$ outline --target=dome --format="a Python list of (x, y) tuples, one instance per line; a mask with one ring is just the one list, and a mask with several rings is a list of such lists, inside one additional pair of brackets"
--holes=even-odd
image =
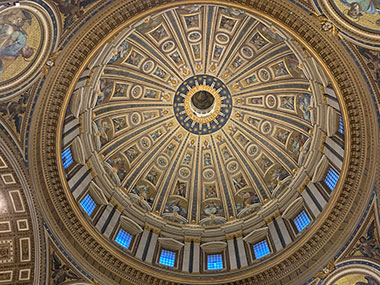
[[(92, 219), (97, 205), (111, 200), (125, 220), (122, 229), (132, 236), (143, 227), (147, 219), (154, 219), (152, 227), (159, 226), (163, 244), (178, 251), (187, 237), (202, 238), (210, 244), (211, 251), (225, 247), (229, 233), (239, 228), (250, 243), (264, 240), (272, 256), (277, 252), (269, 248), (267, 240), (276, 238), (275, 232), (270, 232), (266, 220), (281, 217), (292, 218), (301, 213), (305, 226), (318, 218), (320, 207), (328, 202), (331, 191), (337, 182), (341, 168), (334, 172), (330, 188), (318, 190), (311, 178), (328, 171), (328, 162), (320, 151), (326, 139), (325, 131), (336, 133), (342, 126), (339, 103), (335, 109), (324, 107), (324, 91), (337, 97), (328, 77), (315, 58), (306, 55), (305, 48), (293, 37), (277, 25), (246, 11), (227, 6), (199, 4), (160, 9), (132, 22), (99, 52), (95, 54), (77, 82), (77, 86), (86, 79), (86, 87), (73, 92), (65, 113), (61, 145), (63, 154), (67, 149), (67, 132), (74, 123), (79, 121), (82, 135), (76, 135), (70, 152), (89, 162), (93, 178), (89, 191), (73, 187), (71, 191), (88, 222), (99, 229), (100, 220)], [(284, 235), (278, 248), (286, 248), (291, 234), (284, 228), (278, 236)], [(65, 172), (70, 187), (72, 168), (66, 168)], [(131, 250), (121, 253), (132, 256), (142, 254)], [(297, 237), (300, 225), (292, 223), (296, 226), (292, 233)], [(344, 145), (344, 134), (340, 133), (339, 144)], [(340, 147), (340, 158), (344, 158), (344, 149)], [(160, 268), (160, 260), (150, 260)], [(199, 272), (208, 275), (207, 267)], [(307, 187), (307, 194), (301, 194)]]
[[(359, 234), (367, 230), (373, 238), (373, 227), (357, 229), (364, 219), (370, 225), (375, 220), (363, 217), (375, 209), (372, 188), (375, 182), (376, 116), (372, 96), (350, 52), (351, 46), (342, 45), (342, 33), (337, 29), (345, 24), (310, 14), (308, 5), (279, 0), (273, 1), (257, 0), (249, 4), (236, 1), (171, 1), (109, 1), (86, 4), (82, 1), (62, 23), (71, 28), (61, 35), (59, 29), (53, 29), (61, 41), (46, 63), (44, 74), (30, 91), (42, 95), (29, 103), (35, 109), (25, 125), (26, 159), (42, 210), (44, 233), (60, 254), (56, 255), (62, 264), (66, 260), (85, 281), (104, 284), (308, 284), (328, 276), (336, 259), (348, 256), (342, 247), (358, 248)], [(60, 3), (55, 6), (65, 12), (67, 7)]]

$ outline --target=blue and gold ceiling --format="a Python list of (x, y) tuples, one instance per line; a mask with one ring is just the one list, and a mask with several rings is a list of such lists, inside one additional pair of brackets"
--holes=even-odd
[[(182, 224), (195, 223), (203, 225), (218, 225), (232, 219), (247, 217), (286, 192), (289, 185), (295, 182), (298, 171), (312, 154), (309, 147), (320, 148), (320, 144), (313, 142), (313, 129), (322, 113), (318, 106), (321, 102), (322, 88), (314, 83), (313, 71), (319, 68), (317, 64), (301, 60), (304, 56), (301, 48), (291, 37), (272, 24), (267, 24), (242, 10), (220, 6), (204, 5), (190, 5), (166, 10), (149, 16), (133, 24), (122, 32), (115, 47), (104, 50), (98, 56), (104, 63), (101, 75), (90, 79), (93, 95), (86, 94), (88, 109), (92, 114), (92, 123), (83, 124), (82, 128), (94, 135), (85, 147), (88, 156), (94, 150), (102, 160), (102, 168), (113, 186), (112, 191), (119, 191), (125, 199), (130, 199), (139, 209), (156, 213), (166, 219)], [(207, 93), (212, 102), (208, 108), (199, 109), (194, 104), (195, 95), (202, 91)]]
[[(366, 9), (347, 0), (200, 1), (36, 0), (0, 3), (0, 123), (1, 147), (5, 144), (26, 163), (20, 167), (30, 180), (33, 193), (28, 205), (36, 199), (40, 213), (30, 218), (33, 225), (42, 224), (41, 230), (35, 232), (33, 249), (45, 242), (51, 257), (35, 250), (35, 272), (16, 268), (0, 273), (0, 277), (17, 282), (27, 277), (47, 283), (74, 280), (99, 284), (321, 284), (337, 279), (340, 272), (336, 260), (349, 259), (346, 263), (376, 269), (369, 251), (377, 252), (379, 235), (375, 233), (379, 220), (375, 190), (377, 137), (378, 103), (378, 12), (373, 0)], [(360, 255), (348, 257), (352, 247), (360, 248)], [(48, 267), (46, 277), (36, 269)], [(9, 232), (0, 230), (0, 239)], [(371, 250), (364, 242), (371, 241)], [(332, 270), (337, 276), (328, 277)]]

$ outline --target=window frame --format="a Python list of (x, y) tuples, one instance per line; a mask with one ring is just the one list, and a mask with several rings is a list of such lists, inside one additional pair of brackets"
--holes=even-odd
[[(271, 246), (270, 242), (268, 242), (268, 238), (266, 237), (264, 237), (264, 238), (257, 241), (251, 244), (251, 246), (253, 254), (253, 259), (254, 261), (259, 260), (268, 256), (273, 252)], [(264, 241), (265, 241), (267, 246), (270, 252), (260, 257), (256, 257), (255, 249), (255, 245), (259, 244), (260, 243)]]
[[(160, 247), (159, 252), (159, 253), (157, 256), (157, 260), (156, 262), (159, 266), (170, 269), (178, 269), (178, 264), (179, 264), (178, 260), (179, 258), (179, 250), (175, 250), (164, 247)], [(175, 255), (174, 261), (174, 265), (172, 266), (164, 264), (160, 262), (162, 254), (162, 253), (165, 249), (165, 251), (173, 252)]]
[[(133, 246), (134, 242), (136, 237), (137, 236), (130, 233), (130, 232), (122, 227), (118, 227), (118, 228), (115, 233), (114, 239), (113, 239), (115, 243), (116, 243), (118, 247), (122, 248), (123, 250), (130, 251), (131, 253)], [(116, 240), (121, 230), (122, 230), (131, 235), (131, 239), (128, 247), (126, 247), (122, 245), (118, 242)]]
[[(97, 214), (98, 210), (99, 209), (101, 205), (95, 200), (97, 199), (92, 196), (90, 191), (86, 191), (83, 195), (79, 201), (79, 205), (82, 211), (92, 220), (94, 219)], [(82, 205), (82, 201), (87, 197), (87, 194), (90, 197), (95, 204), (95, 208), (93, 210), (91, 214), (88, 214), (87, 212)]]
[[(61, 153), (62, 165), (63, 168), (66, 174), (67, 174), (76, 167), (77, 164), (75, 160), (74, 161), (73, 151), (71, 147), (72, 145), (71, 143), (70, 145), (63, 149)], [(70, 156), (72, 161), (65, 169), (64, 164), (63, 153), (68, 150), (70, 151)]]
[[(329, 166), (326, 171), (323, 179), (321, 182), (326, 189), (329, 193), (333, 193), (335, 189), (340, 177), (340, 174), (330, 163)], [(332, 189), (330, 187), (326, 182), (327, 177), (330, 171), (330, 169), (335, 172), (338, 176), (334, 186)]]
[[(208, 272), (219, 272), (227, 269), (227, 266), (224, 251), (220, 252), (213, 252), (205, 253), (205, 271)], [(212, 256), (210, 255), (220, 255), (222, 260), (222, 268), (214, 269), (209, 269), (208, 266), (208, 256)]]
[[(294, 232), (296, 236), (300, 233), (312, 223), (313, 219), (309, 212), (308, 211), (304, 206), (291, 220), (291, 224)], [(304, 211), (309, 220), (309, 223), (299, 231), (297, 227), (295, 221), (294, 223), (294, 219), (300, 215), (300, 214)]]

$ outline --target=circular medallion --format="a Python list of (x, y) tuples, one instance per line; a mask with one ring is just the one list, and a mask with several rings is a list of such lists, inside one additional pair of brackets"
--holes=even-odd
[(197, 41), (201, 40), (202, 36), (201, 33), (200, 33), (196, 31), (189, 33), (188, 38), (189, 42), (199, 42)]
[(227, 34), (223, 33), (219, 33), (216, 37), (216, 41), (221, 44), (227, 44), (229, 41), (229, 36)]
[[(53, 24), (46, 11), (39, 5), (32, 3), (23, 3), (17, 6), (11, 5), (7, 5), (3, 6), (0, 12), (0, 87), (1, 91), (8, 91), (15, 88), (19, 89), (24, 87), (31, 82), (42, 67), (48, 68), (54, 65), (53, 61), (46, 61), (53, 45), (54, 33), (54, 29)], [(11, 92), (5, 95), (1, 93), (0, 98), (15, 94)]]
[(174, 102), (173, 107), (175, 115), (178, 121), (184, 128), (190, 132), (203, 135), (212, 133), (220, 129), (228, 120), (232, 111), (232, 101), (230, 92), (224, 83), (215, 77), (208, 75), (200, 75), (189, 78), (180, 85), (174, 97)]
[(165, 42), (162, 46), (162, 50), (165, 52), (171, 52), (175, 47), (175, 43), (173, 41), (169, 40)]
[(141, 97), (142, 93), (142, 87), (139, 85), (134, 86), (131, 90), (131, 96), (135, 99), (139, 99)]
[(150, 148), (151, 144), (151, 140), (148, 137), (144, 137), (140, 139), (140, 143), (139, 141), (141, 147), (146, 150)]

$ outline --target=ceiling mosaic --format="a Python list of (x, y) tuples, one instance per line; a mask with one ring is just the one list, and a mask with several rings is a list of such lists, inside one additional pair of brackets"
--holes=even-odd
[[(3, 103), (4, 120), (11, 121), (25, 141), (25, 157), (41, 203), (46, 239), (50, 256), (44, 265), (50, 267), (45, 277), (48, 282), (92, 282), (99, 284), (311, 284), (325, 278), (340, 265), (330, 258), (352, 239), (351, 245), (359, 244), (352, 234), (355, 225), (362, 223), (374, 178), (375, 140), (373, 100), (357, 66), (368, 67), (376, 78), (375, 51), (354, 48), (353, 41), (344, 46), (345, 36), (340, 29), (347, 17), (343, 1), (266, 1), (196, 2), (160, 1), (112, 1), (73, 0), (66, 3), (57, 0), (44, 6), (52, 15), (55, 39), (42, 43), (51, 52), (41, 70), (41, 76), (23, 97), (15, 96)], [(51, 22), (43, 20), (45, 13), (7, 5), (2, 19), (9, 19), (8, 10), (23, 20), (23, 30), (42, 22), (26, 43), (32, 45), (42, 32), (50, 33)], [(39, 55), (32, 53), (33, 62), (21, 66), (19, 79), (28, 68), (40, 70)], [(17, 120), (15, 102), (25, 105), (25, 115)], [(12, 71), (10, 58), (0, 58), (5, 68), (3, 73)], [(377, 227), (374, 221), (365, 238), (372, 241)], [(363, 243), (355, 259), (365, 258)], [(358, 50), (366, 61), (355, 61), (354, 57)], [(316, 5), (332, 14), (317, 14)], [(362, 14), (357, 29), (369, 18)], [(8, 96), (15, 87), (9, 84)], [(20, 53), (15, 59), (25, 61)], [(338, 14), (335, 3), (343, 14)]]
[[(66, 111), (62, 135), (62, 158), (68, 184), (84, 215), (90, 217), (93, 224), (98, 227), (101, 222), (94, 216), (99, 204), (111, 203), (123, 211), (126, 220), (131, 219), (137, 228), (143, 227), (145, 219), (153, 216), (169, 228), (161, 230), (169, 237), (179, 242), (184, 239), (183, 228), (191, 225), (198, 230), (204, 230), (209, 241), (226, 239), (225, 232), (235, 228), (237, 223), (248, 233), (255, 229), (265, 230), (265, 217), (300, 211), (302, 202), (299, 188), (307, 185), (321, 166), (321, 150), (326, 139), (324, 133), (332, 126), (336, 129), (339, 123), (339, 103), (334, 118), (326, 108), (325, 87), (334, 96), (335, 92), (319, 64), (291, 36), (275, 25), (238, 9), (213, 5), (191, 5), (176, 7), (155, 13), (133, 23), (122, 31), (95, 56), (78, 81)], [(77, 184), (91, 178), (74, 179), (81, 171), (70, 166), (71, 155), (79, 163), (86, 161), (93, 178), (87, 192)], [(315, 220), (320, 210), (312, 214)]]
[(100, 157), (98, 185), (107, 192), (117, 191), (123, 199), (131, 201), (138, 209), (155, 213), (166, 219), (182, 224), (195, 223), (208, 226), (222, 224), (231, 219), (247, 217), (278, 197), (290, 191), (288, 186), (303, 180), (305, 176), (296, 179), (302, 166), (312, 169), (313, 153), (310, 148), (320, 148), (321, 142), (313, 142), (313, 128), (321, 113), (320, 109), (322, 89), (314, 83), (313, 72), (319, 68), (315, 63), (298, 60), (304, 56), (297, 43), (274, 26), (265, 24), (241, 10), (223, 7), (194, 5), (172, 9), (147, 17), (123, 34), (121, 43), (99, 55), (102, 61), (107, 61), (100, 77), (91, 79), (92, 88), (89, 93), (84, 95), (83, 103), (92, 115), (91, 120), (82, 126), (85, 131), (95, 135), (83, 146), (87, 157), (95, 150)]

